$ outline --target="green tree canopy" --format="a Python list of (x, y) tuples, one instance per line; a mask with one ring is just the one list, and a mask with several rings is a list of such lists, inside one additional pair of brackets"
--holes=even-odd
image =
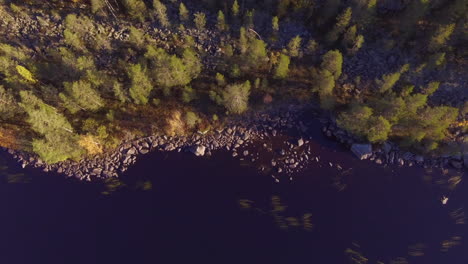
[(326, 53), (322, 58), (321, 69), (330, 72), (333, 76), (336, 81), (341, 75), (342, 71), (343, 57), (340, 51), (338, 50), (331, 50)]
[(289, 69), (290, 59), (287, 55), (283, 54), (281, 54), (277, 65), (275, 69), (274, 78), (278, 79), (282, 79), (286, 78), (289, 72)]
[(151, 81), (148, 76), (146, 69), (139, 64), (129, 65), (128, 73), (131, 83), (129, 90), (130, 96), (136, 104), (147, 104), (149, 100), (149, 96), (153, 88)]

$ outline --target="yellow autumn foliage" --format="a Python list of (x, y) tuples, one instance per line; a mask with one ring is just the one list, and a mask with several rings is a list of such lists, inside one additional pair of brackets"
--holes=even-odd
[(166, 125), (164, 129), (165, 133), (170, 136), (179, 135), (181, 135), (185, 133), (185, 128), (184, 130), (185, 125), (184, 121), (181, 118), (181, 112), (177, 110), (173, 111), (169, 118), (166, 119)]
[(1, 128), (0, 129), (0, 146), (13, 149), (18, 149), (19, 147), (18, 141), (16, 137), (15, 136), (16, 133), (14, 131)]
[(17, 65), (16, 68), (17, 71), (19, 75), (20, 75), (26, 80), (32, 83), (36, 83), (37, 81), (38, 80), (34, 79), (33, 74), (26, 68), (20, 65)]
[(88, 152), (88, 154), (93, 155), (95, 155), (103, 152), (102, 146), (94, 136), (90, 135), (82, 135), (78, 141), (78, 144)]

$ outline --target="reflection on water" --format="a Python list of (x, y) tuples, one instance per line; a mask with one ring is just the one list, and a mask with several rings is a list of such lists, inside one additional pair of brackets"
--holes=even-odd
[[(110, 251), (135, 245), (144, 246), (150, 253), (165, 245), (177, 252), (199, 246), (198, 250), (208, 244), (228, 255), (244, 254), (239, 245), (248, 245), (254, 249), (244, 256), (259, 254), (285, 256), (280, 263), (381, 264), (467, 264), (461, 251), (466, 244), (466, 194), (466, 184), (461, 173), (431, 169), (374, 168), (372, 164), (354, 164), (345, 160), (335, 161), (325, 154), (308, 173), (295, 178), (293, 182), (281, 179), (281, 183), (270, 183), (271, 175), (250, 173), (247, 166), (240, 166), (212, 156), (215, 161), (194, 158), (175, 153), (164, 160), (160, 156), (137, 164), (135, 170), (121, 178), (111, 178), (102, 182), (84, 183), (63, 179), (58, 175), (30, 174), (31, 170), (8, 169), (0, 154), (0, 193), (7, 193), (6, 211), (15, 219), (8, 238), (23, 229), (29, 230), (42, 228), (28, 226), (29, 222), (22, 223), (26, 228), (17, 223), (16, 219), (35, 219), (27, 214), (36, 210), (48, 222), (54, 223), (54, 217), (65, 217), (63, 229), (47, 228), (47, 235), (39, 233), (38, 237), (58, 235), (53, 232), (66, 234), (70, 227), (67, 222), (88, 223), (93, 228), (83, 227), (84, 242), (98, 236), (100, 245), (109, 244)], [(47, 180), (61, 178), (51, 191)], [(443, 195), (451, 198), (445, 206), (439, 201)], [(73, 194), (65, 198), (66, 188), (74, 189)], [(50, 219), (42, 211), (56, 213)], [(118, 222), (114, 225), (109, 223), (108, 218)], [(21, 236), (22, 240), (30, 238), (28, 234)], [(274, 263), (260, 260), (255, 263)], [(129, 233), (120, 240), (121, 233)], [(14, 210), (25, 210), (25, 215)], [(147, 243), (148, 236), (154, 245)], [(50, 198), (39, 202), (45, 196)], [(101, 228), (108, 231), (100, 233)], [(172, 241), (174, 234), (179, 235)]]
[(449, 250), (450, 249), (461, 244), (461, 242), (462, 238), (459, 236), (454, 236), (450, 238), (450, 239), (442, 241), (441, 246), (441, 252), (448, 252)]
[(269, 208), (263, 208), (255, 207), (255, 203), (253, 201), (246, 199), (240, 199), (239, 202), (241, 209), (246, 209), (253, 210), (258, 213), (262, 215), (266, 214), (271, 216), (278, 227), (284, 230), (291, 228), (300, 228), (307, 231), (312, 231), (313, 227), (312, 220), (312, 213), (305, 213), (298, 217), (287, 215), (287, 206), (281, 202), (280, 196), (271, 196), (271, 203)]
[(355, 243), (353, 243), (353, 247), (357, 249), (354, 249), (348, 248), (345, 250), (345, 254), (351, 262), (353, 264), (367, 264), (368, 262), (368, 258), (367, 258), (360, 252), (359, 251), (359, 245)]
[(102, 194), (106, 195), (110, 195), (110, 194), (115, 192), (127, 186), (126, 184), (119, 179), (117, 178), (108, 178), (103, 181), (105, 190), (102, 191)]
[(460, 225), (464, 225), (466, 220), (465, 213), (463, 208), (458, 208), (451, 212), (450, 213), (451, 218), (454, 220), (455, 224)]
[(410, 245), (408, 248), (408, 255), (412, 257), (419, 257), (424, 256), (424, 251), (426, 247), (425, 245), (421, 243), (416, 243), (418, 244)]
[(0, 175), (4, 177), (4, 178), (7, 183), (18, 184), (30, 183), (31, 181), (31, 177), (23, 173), (14, 173), (9, 171), (5, 160), (0, 154)]

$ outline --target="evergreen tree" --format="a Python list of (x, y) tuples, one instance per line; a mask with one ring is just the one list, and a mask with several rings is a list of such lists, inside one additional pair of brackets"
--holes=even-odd
[(331, 50), (326, 53), (322, 58), (321, 69), (330, 72), (333, 76), (336, 81), (341, 75), (342, 71), (343, 57), (339, 50)]
[(19, 112), (18, 105), (12, 93), (4, 88), (1, 84), (0, 87), (0, 120), (4, 121), (13, 117)]
[(376, 117), (374, 116), (369, 119), (367, 126), (369, 129), (366, 134), (368, 140), (373, 143), (378, 142), (383, 142), (387, 140), (388, 136), (391, 131), (391, 125), (388, 120), (381, 116)]
[(130, 96), (136, 104), (147, 104), (149, 100), (149, 96), (153, 88), (153, 87), (145, 69), (139, 64), (129, 65), (128, 73), (131, 83), (129, 90)]
[(434, 81), (432, 82), (431, 82), (423, 89), (425, 94), (430, 95), (431, 95), (437, 91), (440, 85), (440, 82)]
[(105, 5), (103, 0), (91, 0), (91, 7), (92, 13), (94, 13), (95, 14), (103, 11), (104, 5)]
[(179, 18), (181, 22), (185, 23), (189, 21), (190, 14), (188, 10), (184, 4), (184, 3), (181, 2), (179, 6)]
[(300, 36), (297, 36), (292, 39), (291, 40), (288, 44), (288, 48), (289, 54), (291, 57), (300, 57), (301, 53), (300, 54), (300, 49), (302, 40)]
[(145, 4), (143, 0), (121, 0), (125, 8), (127, 13), (133, 18), (138, 20), (142, 23), (144, 21), (147, 15), (147, 9)]
[(431, 39), (428, 46), (429, 51), (434, 52), (435, 52), (443, 48), (446, 43), (450, 38), (455, 28), (455, 24), (450, 24), (448, 25), (441, 25), (434, 34)]
[(244, 24), (246, 28), (254, 28), (254, 20), (255, 10), (250, 10), (246, 12), (244, 16)]
[(123, 86), (120, 82), (116, 81), (115, 80), (113, 87), (114, 96), (122, 103), (125, 103), (129, 101), (128, 97), (126, 93), (126, 91), (124, 91)]
[(336, 18), (336, 23), (333, 28), (326, 36), (326, 41), (330, 43), (337, 41), (340, 36), (345, 30), (346, 28), (349, 24), (351, 20), (352, 14), (352, 9), (348, 7)]
[(409, 68), (409, 64), (406, 64), (401, 67), (399, 71), (392, 73), (383, 75), (381, 79), (376, 79), (375, 81), (378, 87), (378, 89), (380, 93), (384, 93), (388, 91), (392, 91), (392, 89), (394, 86), (398, 81), (403, 73), (405, 73)]
[(272, 29), (274, 32), (278, 32), (279, 30), (279, 21), (278, 16), (274, 16), (272, 19)]
[(277, 65), (275, 71), (274, 78), (279, 79), (283, 79), (287, 77), (289, 70), (290, 59), (287, 55), (283, 54), (281, 54)]
[(226, 23), (224, 13), (220, 10), (219, 10), (217, 18), (217, 29), (221, 32), (227, 31), (228, 29), (228, 27)]
[(251, 39), (249, 42), (247, 52), (246, 54), (247, 58), (247, 64), (255, 68), (259, 67), (261, 64), (265, 63), (267, 59), (267, 55), (266, 44), (265, 42), (259, 39)]
[(240, 10), (240, 8), (237, 0), (234, 0), (231, 10), (233, 18), (234, 17), (238, 17)]
[(144, 33), (140, 30), (132, 26), (130, 26), (129, 31), (130, 29), (129, 35), (128, 42), (138, 49), (142, 49), (145, 47), (146, 37)]
[[(66, 94), (62, 94), (61, 98), (68, 97), (67, 103), (71, 101), (77, 106), (81, 109), (85, 110), (94, 111), (98, 110), (103, 107), (104, 103), (101, 97), (97, 91), (92, 87), (90, 83), (84, 80), (80, 80), (72, 83), (64, 83)], [(75, 110), (70, 110), (73, 112)]]
[(62, 115), (53, 107), (45, 103), (31, 92), (29, 91), (20, 91), (21, 101), (20, 105), (28, 115), (28, 122), (31, 126), (33, 130), (43, 136), (43, 138), (33, 140), (33, 151), (39, 155), (43, 160), (49, 163), (54, 163), (71, 158), (75, 159), (80, 157), (83, 153), (83, 150), (77, 146), (76, 142), (77, 138), (73, 131), (72, 127), (66, 118)]
[(318, 77), (317, 75), (314, 79), (315, 83), (315, 90), (317, 90), (319, 95), (321, 108), (328, 110), (332, 109), (334, 107), (335, 101), (333, 95), (333, 90), (335, 86), (335, 80), (333, 75), (330, 71), (326, 70), (323, 70), (318, 72)]
[(167, 9), (165, 5), (158, 0), (153, 0), (153, 6), (156, 18), (157, 18), (161, 26), (165, 27), (169, 27), (170, 25), (169, 18), (168, 20), (167, 13)]
[(198, 30), (202, 30), (205, 29), (206, 22), (206, 18), (205, 14), (201, 12), (198, 12), (194, 14), (194, 21), (195, 25)]
[(248, 44), (248, 40), (246, 31), (244, 27), (241, 27), (240, 29), (239, 46), (242, 55), (243, 54), (247, 51), (249, 45)]

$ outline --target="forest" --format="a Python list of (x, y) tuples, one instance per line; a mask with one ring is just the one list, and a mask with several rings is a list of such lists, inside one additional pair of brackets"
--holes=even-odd
[(228, 0), (224, 1), (206, 0), (0, 0), (0, 146), (34, 153), (49, 164), (71, 159), (78, 160), (116, 148), (122, 141), (151, 134), (182, 135), (200, 131), (204, 133), (221, 126), (228, 119), (271, 108), (283, 103), (316, 104), (342, 128), (352, 133), (363, 141), (378, 144), (391, 140), (415, 152), (438, 155), (460, 153), (468, 143), (465, 136), (468, 132), (468, 0)]

